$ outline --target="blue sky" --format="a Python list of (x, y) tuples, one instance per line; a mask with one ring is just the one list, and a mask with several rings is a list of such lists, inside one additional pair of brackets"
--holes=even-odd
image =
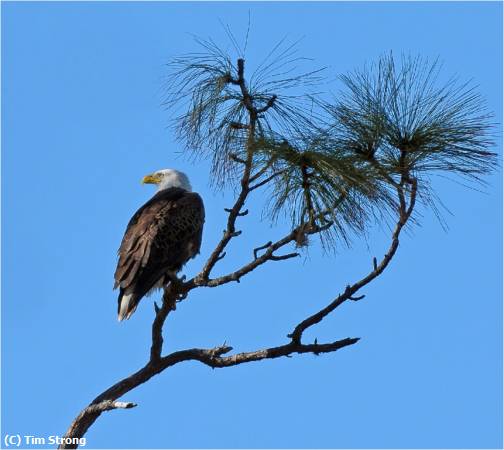
[[(152, 300), (144, 300), (130, 322), (118, 324), (116, 318), (116, 294), (112, 290), (117, 248), (130, 215), (153, 194), (150, 188), (139, 183), (142, 176), (162, 167), (175, 167), (187, 172), (208, 209), (201, 256), (186, 266), (188, 276), (196, 272), (221, 235), (232, 192), (217, 193), (209, 187), (208, 162), (185, 159), (169, 125), (169, 113), (161, 106), (167, 61), (177, 54), (198, 50), (191, 36), (211, 37), (235, 56), (220, 22), (226, 23), (243, 42), (250, 10), (252, 23), (246, 60), (253, 67), (281, 38), (300, 39), (299, 54), (315, 59), (312, 67), (327, 66), (331, 77), (361, 67), (389, 50), (443, 59), (445, 76), (456, 75), (476, 82), (498, 124), (502, 122), (502, 4), (477, 2), (345, 3), (8, 3), (2, 7), (2, 434), (46, 436), (63, 434), (73, 417), (102, 390), (141, 367), (147, 359), (153, 315)], [(304, 355), (214, 371), (197, 363), (179, 364), (124, 397), (139, 404), (135, 410), (106, 412), (87, 433), (87, 448), (284, 448), (502, 448), (502, 204), (501, 173), (490, 176), (484, 194), (436, 177), (433, 184), (453, 215), (445, 214), (450, 230), (444, 231), (432, 213), (424, 209), (423, 226), (410, 229), (386, 274), (364, 290), (366, 300), (345, 305), (306, 336), (323, 342), (351, 336), (362, 337), (358, 345), (324, 356)], [(315, 244), (305, 258), (264, 266), (238, 284), (197, 292), (165, 324), (165, 352), (194, 346), (210, 347), (226, 341), (239, 352), (284, 343), (293, 325), (331, 300), (346, 284), (360, 278), (386, 249), (388, 231), (377, 228), (350, 250), (341, 248), (336, 256), (326, 256)], [(282, 233), (285, 223), (273, 229), (258, 220), (264, 199), (260, 195), (248, 205), (253, 214), (239, 220), (245, 234), (235, 241), (215, 273), (224, 273), (250, 258), (250, 249)], [(495, 150), (501, 154), (500, 136)]]

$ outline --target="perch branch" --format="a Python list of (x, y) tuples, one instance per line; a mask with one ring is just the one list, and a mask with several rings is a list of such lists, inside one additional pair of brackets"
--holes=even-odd
[[(322, 320), (346, 300), (357, 300), (362, 297), (354, 297), (355, 293), (383, 272), (398, 249), (400, 232), (413, 211), (416, 195), (416, 181), (403, 176), (398, 191), (399, 198), (404, 200), (404, 186), (409, 183), (409, 205), (400, 201), (399, 212), (399, 219), (392, 235), (392, 244), (382, 260), (367, 276), (350, 286), (331, 303), (321, 310), (299, 323), (288, 337), (292, 340), (283, 346), (225, 356), (232, 348), (225, 345), (211, 349), (190, 349), (172, 353), (164, 357), (160, 357), (162, 348), (162, 327), (178, 296), (187, 293), (188, 287), (195, 287), (194, 279), (186, 283), (172, 283), (165, 289), (162, 308), (158, 308), (153, 325), (151, 355), (149, 362), (141, 369), (130, 376), (120, 381), (105, 391), (83, 410), (72, 423), (64, 437), (69, 438), (80, 438), (103, 412), (112, 409), (134, 407), (133, 403), (115, 402), (120, 397), (169, 367), (184, 361), (195, 360), (213, 368), (227, 367), (259, 360), (289, 356), (295, 353), (310, 353), (317, 354), (331, 352), (356, 343), (359, 338), (348, 338), (326, 344), (302, 344), (301, 339), (304, 331)], [(204, 286), (216, 286), (233, 280), (238, 281), (242, 276), (268, 260), (274, 260), (283, 257), (274, 255), (275, 251), (295, 239), (298, 230), (296, 228), (283, 238), (267, 246), (265, 253), (231, 274), (212, 280), (207, 280)], [(63, 444), (58, 448), (76, 448), (78, 444)], [(314, 233), (319, 231), (318, 227), (308, 228), (308, 232)], [(283, 256), (294, 257), (295, 253)]]
[[(259, 350), (228, 355), (233, 349), (226, 344), (208, 349), (196, 348), (179, 351), (162, 356), (163, 344), (162, 330), (169, 313), (175, 309), (176, 302), (186, 297), (191, 289), (202, 286), (213, 287), (233, 281), (239, 281), (241, 277), (268, 261), (278, 261), (297, 257), (298, 253), (288, 253), (280, 256), (274, 253), (296, 239), (300, 231), (306, 234), (318, 233), (331, 224), (316, 227), (309, 189), (309, 174), (305, 166), (303, 173), (310, 222), (302, 224), (280, 239), (254, 249), (254, 259), (234, 272), (214, 279), (209, 278), (211, 272), (216, 263), (224, 257), (226, 247), (231, 239), (242, 232), (236, 230), (236, 219), (246, 214), (243, 208), (250, 191), (271, 181), (271, 177), (250, 188), (255, 142), (256, 123), (259, 114), (274, 106), (276, 96), (272, 97), (263, 108), (258, 110), (254, 105), (254, 101), (247, 88), (244, 77), (244, 59), (238, 59), (237, 79), (229, 76), (228, 82), (240, 87), (242, 98), (242, 102), (249, 114), (248, 124), (242, 126), (247, 129), (246, 160), (234, 155), (230, 157), (244, 166), (241, 181), (241, 189), (233, 207), (228, 210), (227, 225), (220, 240), (197, 276), (187, 282), (174, 278), (164, 289), (161, 307), (155, 305), (156, 314), (152, 326), (152, 341), (149, 358), (144, 367), (105, 390), (80, 412), (68, 429), (64, 438), (81, 438), (103, 412), (115, 409), (126, 409), (135, 407), (136, 403), (117, 401), (124, 395), (170, 367), (186, 361), (197, 361), (212, 368), (223, 368), (251, 362), (306, 353), (317, 354), (333, 352), (356, 343), (360, 338), (347, 338), (328, 343), (320, 344), (316, 341), (312, 344), (303, 344), (301, 340), (303, 332), (308, 328), (319, 322), (346, 300), (358, 300), (364, 296), (355, 296), (356, 292), (382, 273), (394, 255), (399, 244), (399, 234), (413, 211), (416, 195), (416, 181), (411, 179), (405, 165), (403, 156), (401, 180), (397, 187), (399, 199), (399, 220), (393, 233), (391, 246), (379, 264), (374, 263), (374, 270), (358, 282), (350, 286), (326, 307), (299, 323), (289, 336), (290, 341), (283, 345)], [(59, 448), (77, 448), (78, 444), (63, 443)], [(409, 206), (405, 200), (405, 185), (409, 186)], [(255, 182), (266, 172), (261, 170), (252, 177)], [(265, 250), (262, 255), (258, 256), (258, 250)]]
[(155, 305), (156, 315), (152, 325), (152, 342), (150, 354), (150, 360), (153, 361), (160, 360), (163, 343), (162, 329), (168, 315), (171, 311), (175, 310), (176, 306), (177, 295), (178, 293), (174, 284), (170, 282), (169, 286), (164, 288), (161, 309)]
[[(356, 343), (360, 338), (346, 338), (334, 342), (323, 344), (299, 344), (291, 342), (284, 345), (255, 351), (239, 353), (228, 356), (222, 356), (231, 351), (232, 347), (224, 345), (210, 349), (189, 349), (172, 353), (155, 361), (149, 361), (143, 368), (112, 386), (101, 394), (76, 417), (65, 434), (63, 438), (81, 438), (89, 428), (103, 412), (119, 408), (131, 408), (137, 405), (130, 402), (120, 402), (114, 401), (166, 369), (179, 363), (187, 361), (198, 361), (212, 368), (222, 368), (267, 359), (272, 359), (293, 354), (312, 353), (316, 354), (333, 352)], [(78, 444), (60, 444), (59, 449), (70, 449), (77, 448)]]

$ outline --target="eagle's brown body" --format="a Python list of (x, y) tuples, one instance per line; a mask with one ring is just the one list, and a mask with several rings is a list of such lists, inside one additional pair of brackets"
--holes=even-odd
[(119, 259), (115, 275), (115, 288), (119, 287), (118, 308), (119, 320), (130, 317), (135, 310), (141, 298), (154, 288), (166, 283), (169, 279), (164, 277), (168, 273), (175, 275), (187, 261), (199, 253), (201, 243), (204, 218), (204, 208), (202, 200), (199, 195), (177, 187), (171, 187), (160, 191), (137, 211), (129, 222), (118, 253)]

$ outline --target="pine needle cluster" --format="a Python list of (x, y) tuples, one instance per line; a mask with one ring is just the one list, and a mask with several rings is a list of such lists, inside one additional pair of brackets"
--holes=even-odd
[(440, 65), (438, 61), (431, 62), (420, 57), (403, 56), (398, 65), (391, 54), (380, 58), (378, 62), (362, 70), (355, 71), (340, 77), (347, 89), (334, 102), (319, 102), (332, 118), (331, 133), (340, 147), (351, 148), (377, 170), (377, 175), (381, 175), (392, 184), (398, 181), (402, 172), (406, 171), (418, 180), (420, 198), (436, 210), (436, 194), (430, 188), (431, 175), (456, 176), (464, 178), (466, 182), (484, 183), (484, 176), (497, 166), (496, 154), (489, 150), (493, 144), (491, 137), (492, 123), (483, 98), (470, 83), (459, 83), (455, 77), (444, 83), (440, 82)]
[[(392, 55), (385, 55), (369, 67), (340, 76), (344, 89), (330, 101), (321, 93), (305, 92), (322, 82), (322, 69), (296, 75), (297, 64), (305, 59), (297, 57), (294, 47), (277, 46), (251, 76), (241, 84), (238, 66), (211, 41), (199, 41), (205, 51), (174, 59), (170, 65), (172, 72), (169, 83), (168, 106), (181, 105), (182, 113), (175, 118), (176, 133), (191, 154), (212, 158), (212, 178), (216, 186), (235, 185), (246, 169), (245, 163), (250, 155), (250, 174), (256, 173), (269, 193), (265, 206), (265, 215), (275, 222), (282, 214), (291, 219), (293, 227), (317, 229), (326, 249), (333, 249), (338, 240), (349, 243), (352, 234), (365, 232), (371, 221), (385, 219), (397, 210), (397, 188), (405, 178), (417, 180), (420, 198), (426, 203), (435, 205), (436, 194), (430, 189), (429, 176), (436, 173), (459, 175), (470, 181), (483, 182), (483, 176), (497, 166), (496, 155), (489, 150), (492, 145), (490, 116), (480, 95), (468, 84), (452, 79), (443, 84), (439, 82), (439, 62), (430, 63), (419, 57), (402, 57), (398, 65)], [(299, 245), (306, 245), (306, 235), (300, 232)]]

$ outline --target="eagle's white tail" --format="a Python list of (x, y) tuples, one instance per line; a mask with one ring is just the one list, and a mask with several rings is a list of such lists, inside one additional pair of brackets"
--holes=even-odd
[(136, 308), (135, 307), (131, 307), (131, 300), (133, 296), (133, 293), (125, 294), (123, 293), (120, 299), (119, 309), (118, 314), (118, 321), (121, 321), (129, 318)]

